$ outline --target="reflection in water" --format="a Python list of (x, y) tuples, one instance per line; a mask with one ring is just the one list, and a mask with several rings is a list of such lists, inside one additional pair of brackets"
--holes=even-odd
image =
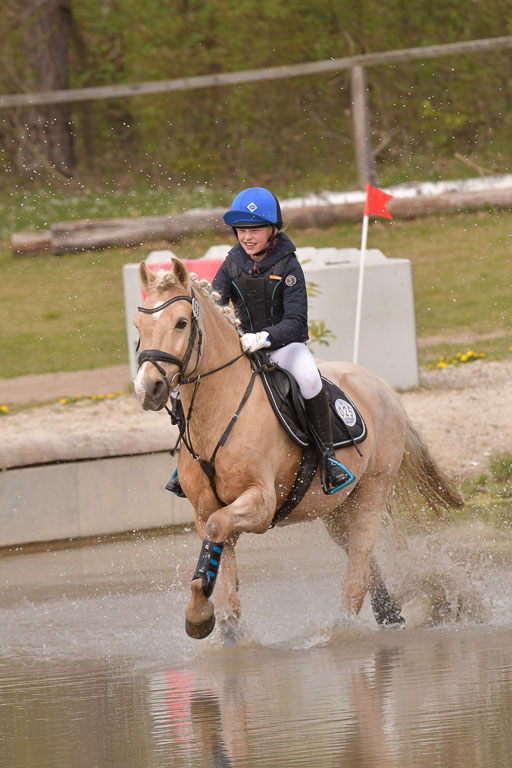
[[(335, 768), (509, 768), (512, 751), (512, 569), (509, 535), (475, 539), (474, 532), (444, 538), (434, 552), (416, 541), (404, 563), (403, 553), (391, 554), (384, 569), (402, 593), (422, 591), (424, 599), (442, 606), (443, 627), (413, 631), (378, 630), (369, 608), (356, 622), (342, 623), (336, 606), (341, 575), (338, 549), (316, 529), (306, 528), (307, 548), (300, 530), (272, 531), (267, 538), (249, 537), (241, 542), (241, 574), (247, 641), (238, 647), (223, 648), (214, 637), (201, 644), (185, 638), (182, 617), (198, 546), (195, 536), (180, 536), (0, 560), (2, 584), (0, 634), (0, 767), (15, 768), (169, 768), (305, 766)], [(297, 551), (301, 552), (300, 567), (291, 567)], [(311, 546), (313, 530), (318, 550)]]
[(432, 632), (415, 635), (378, 633), (373, 637), (338, 636), (325, 647), (304, 651), (241, 649), (221, 652), (198, 663), (194, 672), (175, 671), (150, 676), (150, 705), (153, 724), (155, 765), (198, 766), (327, 766), (397, 768), (429, 768), (434, 765), (467, 768), (510, 765), (512, 713), (512, 631), (503, 630), (496, 634), (487, 632), (455, 634)]

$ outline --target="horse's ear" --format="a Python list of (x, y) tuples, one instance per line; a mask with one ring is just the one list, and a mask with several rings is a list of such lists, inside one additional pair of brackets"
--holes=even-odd
[(138, 269), (141, 285), (144, 291), (147, 293), (151, 284), (156, 280), (156, 277), (152, 271), (148, 269), (144, 261), (139, 264), (139, 269)]
[(188, 288), (189, 282), (189, 273), (184, 263), (176, 257), (172, 257), (173, 271), (178, 281), (185, 289)]

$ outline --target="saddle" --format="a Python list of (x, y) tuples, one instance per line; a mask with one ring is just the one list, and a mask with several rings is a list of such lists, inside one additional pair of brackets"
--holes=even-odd
[[(268, 352), (261, 350), (252, 355), (261, 371), (261, 379), (274, 412), (287, 433), (295, 443), (304, 448), (312, 444), (313, 440), (303, 398), (296, 381), (292, 375), (272, 361)], [(335, 449), (358, 444), (367, 438), (367, 429), (363, 417), (349, 396), (327, 378), (322, 376), (322, 381), (327, 391), (330, 408), (333, 443)]]
[[(292, 440), (303, 449), (301, 463), (294, 483), (283, 505), (276, 511), (270, 527), (285, 519), (306, 494), (317, 468), (318, 458), (317, 446), (311, 430), (303, 398), (296, 381), (290, 373), (276, 364), (266, 350), (261, 350), (250, 355), (258, 369), (269, 400), (279, 421)], [(351, 445), (355, 446), (358, 451), (357, 445), (367, 438), (367, 429), (363, 417), (348, 395), (327, 378), (322, 376), (322, 381), (327, 391), (329, 400), (333, 441), (333, 447), (337, 449)]]
[[(209, 480), (213, 491), (220, 505), (225, 505), (218, 495), (215, 484), (215, 457), (218, 451), (225, 443), (239, 415), (251, 392), (256, 375), (260, 375), (271, 405), (278, 419), (287, 433), (303, 450), (301, 462), (296, 478), (288, 495), (281, 507), (275, 512), (270, 527), (274, 526), (285, 518), (299, 503), (307, 492), (317, 468), (319, 449), (322, 453), (323, 446), (317, 444), (307, 416), (304, 402), (295, 379), (285, 370), (279, 367), (270, 357), (268, 352), (261, 350), (250, 355), (252, 362), (252, 376), (246, 391), (238, 408), (220, 439), (210, 459), (206, 460), (196, 454), (186, 436), (188, 423), (192, 410), (192, 404), (186, 418), (179, 398), (174, 398), (172, 408), (167, 410), (171, 417), (172, 423), (178, 425), (180, 434), (175, 450), (182, 439), (191, 454), (199, 463)], [(352, 445), (359, 451), (358, 446), (367, 437), (367, 429), (361, 414), (348, 396), (339, 388), (326, 378), (321, 378), (327, 390), (330, 405), (333, 445), (336, 449)]]

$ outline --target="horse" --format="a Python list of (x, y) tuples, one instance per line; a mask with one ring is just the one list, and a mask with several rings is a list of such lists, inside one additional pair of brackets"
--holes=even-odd
[[(264, 534), (272, 525), (276, 511), (282, 507), (296, 478), (303, 451), (284, 430), (272, 408), (253, 359), (241, 351), (237, 319), (230, 307), (220, 307), (209, 283), (188, 272), (184, 263), (174, 256), (171, 269), (155, 275), (142, 261), (139, 267), (140, 282), (146, 297), (134, 321), (140, 336), (139, 370), (134, 381), (134, 394), (144, 410), (166, 409), (169, 396), (179, 388), (185, 421), (182, 431), (184, 445), (179, 453), (178, 470), (181, 485), (194, 510), (195, 523), (202, 545), (185, 614), (185, 628), (188, 635), (199, 640), (211, 633), (217, 619), (223, 638), (237, 637), (241, 615), (235, 549), (236, 542), (242, 533)], [(398, 624), (403, 621), (399, 607), (388, 592), (372, 552), (384, 510), (392, 511), (395, 497), (408, 498), (417, 491), (438, 516), (463, 505), (463, 498), (437, 464), (423, 438), (407, 416), (398, 396), (384, 380), (361, 366), (346, 362), (317, 362), (321, 374), (341, 388), (358, 407), (365, 420), (368, 433), (364, 443), (343, 448), (343, 462), (356, 477), (355, 482), (333, 494), (324, 493), (318, 468), (304, 497), (278, 525), (287, 525), (320, 518), (333, 540), (347, 552), (347, 564), (342, 582), (341, 607), (349, 615), (358, 615), (368, 590), (378, 624)], [(210, 597), (216, 588), (215, 608)]]

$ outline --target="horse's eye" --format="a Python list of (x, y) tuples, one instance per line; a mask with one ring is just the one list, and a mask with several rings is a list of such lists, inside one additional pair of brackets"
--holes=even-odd
[(178, 329), (184, 329), (187, 325), (187, 321), (183, 319), (182, 319), (177, 322), (175, 327)]

